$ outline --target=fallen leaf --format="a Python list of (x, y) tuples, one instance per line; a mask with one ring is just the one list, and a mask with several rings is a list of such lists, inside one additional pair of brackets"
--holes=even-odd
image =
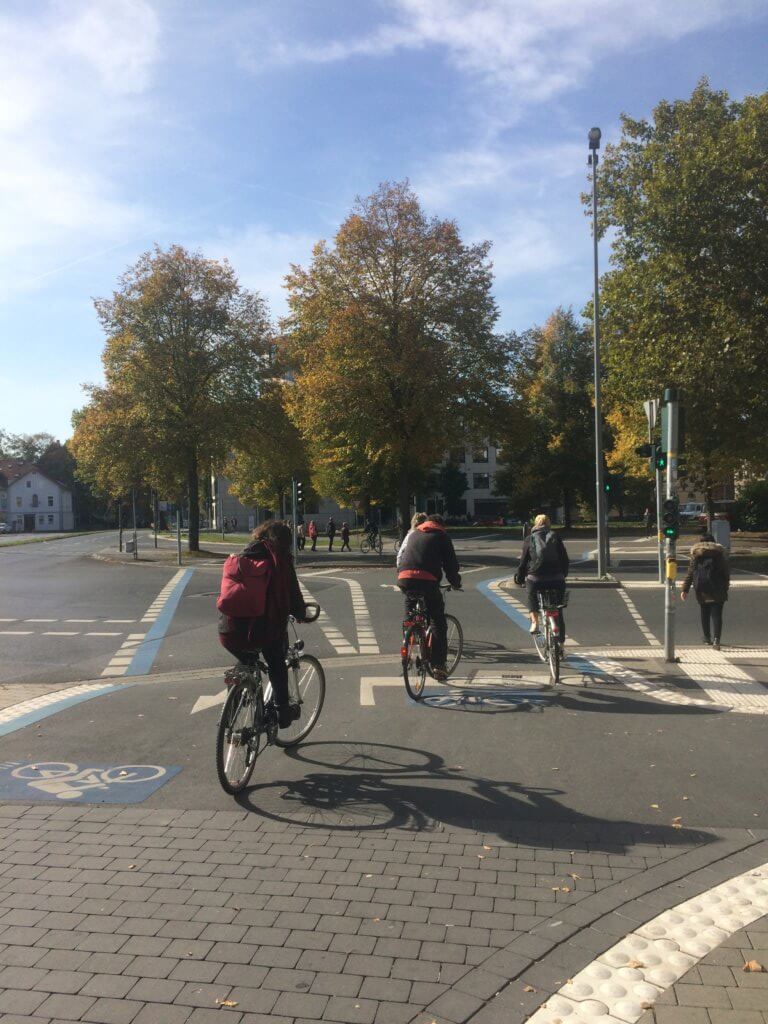
[(755, 973), (763, 973), (767, 970), (759, 961), (753, 960), (745, 962), (742, 968), (742, 972)]
[(477, 858), (481, 860), (486, 858), (484, 857), (486, 856), (479, 854), (478, 853)]
[(654, 803), (649, 806), (653, 809), (659, 809), (659, 805), (656, 803)]
[(372, 874), (365, 874), (364, 877), (367, 878), (371, 878), (372, 876)]
[(229, 1008), (233, 1008), (238, 1005), (237, 1001), (229, 1000), (228, 999), (222, 1000), (216, 999), (216, 1005)]
[(697, 773), (693, 772), (695, 773), (690, 773), (689, 777), (694, 778), (696, 777)]
[(375, 917), (371, 920), (376, 923), (380, 922), (381, 919), (379, 917)]
[(684, 801), (688, 801), (689, 799), (689, 797), (687, 796), (683, 796), (682, 799)]
[(129, 864), (128, 868), (129, 870), (133, 870), (136, 868), (136, 864)]
[(493, 850), (492, 849), (492, 847), (488, 845), (483, 845), (483, 849), (487, 851)]
[(626, 966), (630, 968), (636, 969), (641, 968), (647, 966), (641, 961), (636, 959), (632, 959), (627, 962)]
[(523, 991), (529, 993), (533, 992), (534, 993), (537, 991), (533, 986), (526, 984), (523, 987)]
[(672, 828), (677, 829), (682, 829), (683, 827), (681, 823), (672, 823)]
[(558, 771), (561, 769), (558, 767), (554, 767), (550, 770), (554, 771)]
[(560, 891), (560, 887), (556, 886), (553, 886), (552, 888), (551, 886), (551, 890), (556, 892), (559, 891)]
[(581, 878), (582, 877), (575, 873), (570, 873), (569, 877), (570, 877), (574, 880), (580, 880)]
[(571, 888), (567, 886), (564, 886), (559, 890), (565, 893), (569, 893), (571, 890)]

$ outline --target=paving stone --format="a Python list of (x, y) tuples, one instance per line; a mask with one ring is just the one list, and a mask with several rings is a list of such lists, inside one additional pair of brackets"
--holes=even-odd
[(94, 1024), (130, 1024), (142, 1008), (142, 1003), (120, 998), (99, 998), (85, 1013), (81, 1019)]
[(38, 1014), (42, 1016), (48, 1016), (55, 1020), (68, 1021), (78, 1021), (95, 1002), (94, 998), (65, 994), (51, 994), (36, 1008)]
[(470, 994), (454, 990), (443, 994), (431, 1004), (428, 1009), (430, 1014), (434, 1014), (436, 1017), (460, 1024), (468, 1019), (483, 1006), (483, 1000)]
[(275, 1012), (280, 1015), (311, 1020), (316, 1020), (321, 1018), (328, 1003), (329, 997), (321, 995), (291, 992), (280, 994), (274, 1006)]
[(191, 1009), (185, 1006), (169, 1006), (165, 1004), (144, 1005), (131, 1024), (186, 1024), (191, 1014)]
[[(228, 1001), (237, 1002), (237, 1010), (246, 1013), (269, 1014), (274, 1006), (280, 994), (276, 991), (263, 989), (256, 987), (239, 986), (232, 989), (226, 997)], [(226, 1018), (222, 1023), (226, 1023)]]

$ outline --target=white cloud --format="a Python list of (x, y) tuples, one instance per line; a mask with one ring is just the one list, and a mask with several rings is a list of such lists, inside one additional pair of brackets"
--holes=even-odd
[(142, 109), (140, 96), (149, 86), (151, 73), (159, 57), (159, 20), (147, 0), (59, 0), (48, 5), (42, 15), (0, 16), (0, 64), (3, 68), (4, 89), (0, 99), (0, 223), (0, 280), (4, 295), (33, 285), (57, 267), (79, 260), (85, 252), (117, 244), (147, 218), (139, 203), (122, 198), (113, 182), (112, 162), (115, 148), (125, 143)]
[(267, 67), (269, 63), (317, 62), (325, 63), (359, 57), (387, 57), (401, 50), (441, 49), (458, 69), (495, 88), (504, 87), (504, 102), (544, 101), (581, 82), (596, 60), (658, 40), (673, 40), (714, 25), (761, 12), (761, 0), (648, 0), (641, 4), (634, 0), (389, 0), (390, 18), (369, 33), (355, 38), (285, 42), (272, 46), (268, 53), (260, 55), (258, 67)]
[(494, 240), (490, 255), (496, 282), (502, 286), (513, 279), (526, 275), (548, 272), (567, 263), (570, 259), (569, 250), (564, 246), (562, 238), (557, 235), (551, 224), (541, 217), (521, 215), (496, 225), (493, 231), (487, 234)]

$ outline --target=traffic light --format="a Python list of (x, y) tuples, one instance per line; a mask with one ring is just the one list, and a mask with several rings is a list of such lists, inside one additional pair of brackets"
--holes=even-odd
[(608, 495), (612, 494), (613, 486), (613, 478), (609, 475), (605, 475), (603, 484), (604, 492)]
[(300, 480), (297, 480), (296, 485), (296, 494), (297, 504), (301, 504), (303, 502), (302, 483)]
[(663, 532), (665, 537), (671, 540), (676, 540), (679, 535), (679, 503), (677, 498), (667, 498), (663, 503), (662, 510)]
[(667, 466), (667, 456), (660, 446), (656, 445), (655, 464), (655, 468), (663, 472)]

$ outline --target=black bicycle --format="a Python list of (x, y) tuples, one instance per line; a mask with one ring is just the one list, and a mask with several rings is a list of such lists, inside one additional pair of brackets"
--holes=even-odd
[[(403, 677), (407, 693), (414, 700), (420, 700), (423, 694), (427, 675), (434, 677), (432, 661), (433, 626), (427, 611), (423, 596), (419, 595), (414, 598), (413, 608), (403, 623), (404, 634), (401, 650)], [(455, 616), (446, 613), (448, 629), (447, 636), (448, 642), (446, 668), (448, 677), (454, 672), (462, 656), (464, 639), (461, 624)], [(446, 592), (456, 588), (449, 586), (439, 588)]]
[(383, 549), (383, 543), (381, 535), (379, 532), (374, 533), (370, 532), (364, 534), (360, 543), (360, 548), (362, 553), (367, 553), (372, 550), (376, 551), (381, 556)]
[(541, 660), (549, 665), (550, 678), (553, 685), (558, 684), (560, 677), (560, 667), (563, 657), (563, 641), (561, 635), (561, 610), (567, 606), (568, 598), (568, 592), (562, 593), (557, 590), (538, 591), (539, 615), (539, 630), (533, 634), (534, 643), (538, 654)]
[[(266, 664), (257, 656), (253, 667), (240, 663), (227, 672), (225, 677), (228, 693), (218, 725), (216, 744), (216, 767), (220, 783), (227, 793), (236, 794), (245, 788), (250, 780), (258, 755), (265, 746), (274, 745), (285, 748), (294, 746), (309, 735), (318, 720), (324, 703), (326, 684), (323, 668), (316, 657), (303, 653), (304, 643), (297, 635), (295, 620), (291, 615), (289, 622), (295, 638), (286, 651), (290, 704), (299, 706), (299, 716), (289, 727), (278, 730), (278, 715)], [(305, 621), (315, 621), (321, 611), (317, 604), (308, 602), (307, 607), (316, 609), (315, 615)]]

